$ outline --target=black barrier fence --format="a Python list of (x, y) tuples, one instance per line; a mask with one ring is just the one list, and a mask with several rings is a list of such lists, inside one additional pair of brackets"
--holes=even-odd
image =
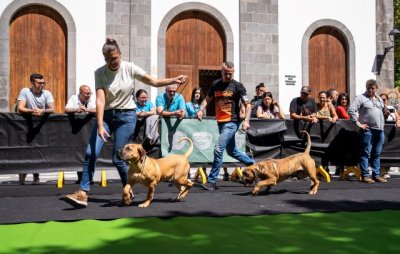
[[(90, 115), (84, 117), (72, 115), (57, 114), (41, 117), (35, 117), (12, 113), (0, 113), (0, 174), (19, 173), (69, 171), (81, 171), (88, 140), (93, 127), (96, 123), (96, 119)], [(357, 165), (359, 149), (358, 127), (350, 121), (339, 120), (335, 125), (323, 120), (315, 124), (285, 120), (268, 119), (264, 120), (252, 119), (247, 142), (248, 152), (252, 154), (256, 161), (271, 158), (281, 158), (295, 153), (304, 151), (305, 146), (300, 131), (305, 130), (310, 133), (312, 140), (311, 154), (318, 164), (327, 165)], [(382, 166), (398, 166), (400, 162), (400, 132), (391, 124), (386, 124), (385, 129), (385, 142), (382, 154)], [(107, 169), (114, 168), (111, 161), (112, 138), (105, 144), (96, 165), (98, 169)], [(145, 127), (144, 122), (139, 122), (134, 142), (141, 143), (143, 139), (143, 131)], [(150, 157), (159, 157), (159, 150), (155, 146), (151, 151)]]

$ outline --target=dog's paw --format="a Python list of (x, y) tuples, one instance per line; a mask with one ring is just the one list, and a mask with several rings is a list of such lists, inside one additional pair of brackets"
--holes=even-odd
[(252, 195), (255, 196), (259, 195), (258, 194), (258, 191), (252, 191)]
[(132, 199), (129, 199), (125, 198), (121, 200), (123, 205), (128, 206), (130, 206), (132, 203)]
[(150, 202), (146, 202), (139, 204), (138, 207), (143, 208), (145, 208), (149, 206), (150, 204)]

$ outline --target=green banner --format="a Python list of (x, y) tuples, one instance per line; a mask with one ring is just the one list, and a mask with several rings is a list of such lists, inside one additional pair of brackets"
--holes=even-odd
[[(178, 142), (181, 138), (186, 137), (190, 138), (193, 142), (194, 147), (191, 155), (189, 158), (189, 162), (204, 163), (212, 163), (214, 158), (214, 147), (219, 136), (219, 133), (217, 123), (215, 119), (204, 119), (200, 121), (197, 119), (188, 119), (166, 118), (162, 118), (161, 133), (161, 148), (162, 158), (170, 154), (184, 154), (188, 149), (190, 144), (186, 141)], [(241, 151), (245, 152), (246, 140), (246, 135), (237, 131), (235, 138), (236, 140), (236, 144)], [(224, 151), (224, 157), (223, 162), (237, 162), (237, 160), (227, 155), (226, 151)]]

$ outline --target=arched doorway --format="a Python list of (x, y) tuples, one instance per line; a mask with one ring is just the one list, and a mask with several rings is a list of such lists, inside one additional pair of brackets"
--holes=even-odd
[[(220, 24), (212, 17), (204, 12), (196, 11), (187, 11), (179, 14), (171, 21), (167, 29), (166, 36), (166, 77), (172, 77), (182, 73), (189, 77), (188, 83), (182, 93), (186, 101), (190, 101), (192, 89), (197, 86), (201, 87), (206, 94), (212, 81), (220, 77), (221, 64), (226, 58), (226, 43), (225, 34)], [(213, 115), (214, 108), (211, 103), (207, 110), (207, 115)]]
[(43, 74), (47, 83), (45, 89), (51, 91), (55, 100), (56, 112), (64, 112), (64, 108), (66, 100), (67, 46), (67, 27), (65, 22), (61, 15), (56, 11), (48, 7), (41, 5), (29, 5), (19, 10), (15, 13), (10, 22), (10, 92), (9, 103), (11, 108), (19, 94), (20, 90), (24, 87), (30, 86), (29, 79), (30, 74), (35, 73)]
[(348, 74), (348, 50), (346, 40), (340, 31), (332, 27), (326, 26), (317, 29), (313, 32), (308, 43), (309, 84), (313, 88), (315, 98), (319, 91), (327, 90), (330, 88), (334, 88), (339, 92), (345, 92), (349, 93)]

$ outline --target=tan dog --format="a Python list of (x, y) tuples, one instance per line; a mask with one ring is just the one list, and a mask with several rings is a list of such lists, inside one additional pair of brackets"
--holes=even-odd
[(155, 188), (160, 181), (171, 179), (174, 185), (178, 188), (179, 192), (175, 200), (178, 201), (186, 196), (193, 183), (187, 178), (190, 167), (188, 159), (193, 150), (193, 143), (189, 138), (185, 137), (180, 140), (179, 142), (186, 140), (190, 143), (190, 147), (185, 154), (178, 154), (170, 155), (164, 158), (154, 159), (147, 156), (141, 144), (128, 144), (119, 150), (119, 156), (124, 160), (130, 164), (128, 175), (128, 182), (125, 186), (123, 192), (122, 200), (125, 205), (130, 205), (134, 196), (132, 190), (132, 186), (136, 183), (140, 183), (148, 188), (147, 199), (138, 206), (140, 207), (145, 207), (149, 206), (154, 196)]
[(315, 161), (310, 157), (311, 140), (309, 135), (306, 131), (302, 131), (307, 135), (308, 143), (304, 152), (295, 154), (282, 159), (268, 159), (247, 167), (243, 171), (241, 181), (244, 185), (249, 185), (254, 182), (258, 178), (260, 180), (252, 190), (253, 195), (257, 195), (259, 191), (263, 186), (267, 186), (266, 193), (268, 193), (272, 186), (274, 186), (278, 183), (284, 181), (294, 173), (304, 169), (307, 171), (312, 182), (310, 188), (309, 194), (314, 195), (317, 193), (319, 185), (319, 180), (317, 179)]

